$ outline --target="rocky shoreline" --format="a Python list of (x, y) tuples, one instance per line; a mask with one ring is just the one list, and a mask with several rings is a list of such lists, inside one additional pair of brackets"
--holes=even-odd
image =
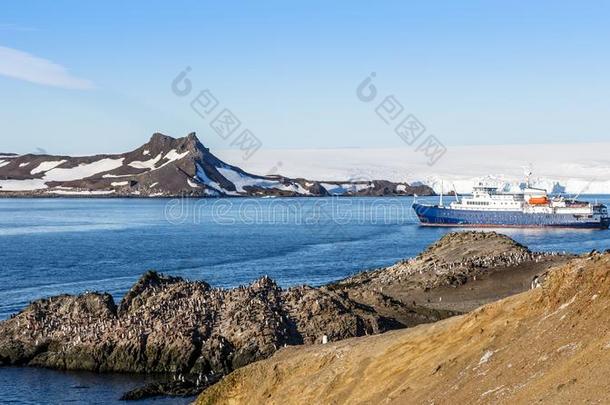
[[(528, 290), (532, 274), (542, 274), (550, 266), (569, 257), (561, 255), (534, 253), (503, 235), (493, 233), (461, 232), (446, 235), (417, 257), (386, 268), (363, 273), (320, 288), (304, 286), (283, 289), (266, 276), (249, 285), (230, 289), (214, 288), (202, 281), (195, 282), (150, 272), (142, 276), (117, 305), (110, 294), (91, 292), (76, 296), (64, 295), (38, 300), (0, 324), (0, 365), (34, 366), (65, 370), (87, 370), (97, 372), (155, 373), (165, 377), (165, 382), (154, 383), (125, 394), (123, 399), (139, 399), (157, 395), (195, 395), (227, 374), (246, 365), (269, 357), (284, 346), (320, 344), (438, 321), (467, 311), (481, 303), (455, 306), (452, 301), (463, 303), (464, 295), (483, 294), (487, 301), (502, 298), (508, 291), (490, 289), (476, 279), (512, 273), (518, 280), (517, 290)], [(444, 301), (436, 299), (440, 293)]]
[(378, 333), (405, 326), (395, 320), (381, 316), (375, 310), (349, 299), (346, 294), (322, 288), (298, 287), (283, 290), (269, 278), (263, 277), (250, 285), (228, 290), (213, 288), (204, 282), (191, 282), (149, 271), (135, 284), (118, 305), (108, 293), (87, 293), (77, 296), (64, 295), (36, 301), (0, 325), (0, 365), (36, 366), (64, 370), (85, 370), (99, 372), (127, 372), (168, 374), (175, 383), (160, 384), (126, 397), (136, 397), (156, 392), (160, 394), (195, 394), (230, 371), (269, 356), (282, 346), (319, 343)]

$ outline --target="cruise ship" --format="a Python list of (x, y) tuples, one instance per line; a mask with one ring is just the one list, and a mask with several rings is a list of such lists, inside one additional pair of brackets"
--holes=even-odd
[(523, 189), (517, 193), (508, 193), (499, 191), (499, 187), (488, 185), (481, 183), (474, 188), (471, 196), (458, 197), (448, 205), (444, 205), (441, 197), (438, 205), (422, 204), (414, 202), (413, 208), (423, 226), (479, 227), (546, 227), (608, 229), (610, 222), (607, 207), (602, 204), (580, 201), (559, 196), (549, 197), (545, 190), (531, 187), (528, 181)]

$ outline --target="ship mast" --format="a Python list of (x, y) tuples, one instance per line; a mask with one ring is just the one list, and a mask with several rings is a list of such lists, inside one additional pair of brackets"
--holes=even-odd
[(458, 194), (456, 190), (455, 184), (452, 181), (452, 185), (454, 193), (455, 198), (458, 203), (460, 202), (459, 197), (458, 199)]
[(532, 165), (531, 163), (527, 166), (523, 166), (524, 172), (525, 172), (526, 188), (530, 188), (530, 180), (532, 173)]
[(441, 180), (441, 187), (439, 201), (439, 206), (442, 207), (443, 205), (443, 180)]

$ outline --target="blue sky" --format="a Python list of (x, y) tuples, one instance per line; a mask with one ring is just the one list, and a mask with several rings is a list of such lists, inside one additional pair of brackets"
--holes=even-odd
[(0, 4), (0, 140), (0, 152), (31, 152), (41, 147), (51, 153), (80, 154), (124, 151), (140, 145), (156, 130), (178, 137), (195, 130), (205, 144), (214, 149), (230, 147), (189, 106), (188, 97), (180, 98), (171, 92), (171, 80), (188, 65), (194, 90), (208, 89), (229, 109), (269, 148), (401, 147), (405, 145), (374, 112), (375, 105), (364, 103), (355, 96), (358, 84), (372, 72), (376, 72), (375, 85), (382, 96), (393, 95), (445, 144), (567, 143), (605, 141), (609, 134), (610, 46), (609, 6), (603, 3), (551, 2), (346, 2), (157, 2), (7, 1)]

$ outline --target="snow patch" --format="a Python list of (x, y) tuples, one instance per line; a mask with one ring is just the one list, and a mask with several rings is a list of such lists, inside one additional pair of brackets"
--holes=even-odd
[(354, 193), (371, 188), (372, 183), (353, 184), (351, 183), (344, 182), (340, 183), (320, 183), (330, 194), (336, 195), (340, 195), (348, 193)]
[(45, 172), (44, 178), (40, 179), (12, 180), (0, 180), (0, 189), (3, 191), (30, 191), (44, 189), (48, 188), (45, 183), (51, 181), (67, 181), (78, 180), (92, 176), (98, 173), (113, 170), (121, 166), (124, 158), (116, 159), (105, 158), (91, 163), (81, 165), (71, 168), (56, 168), (66, 160), (43, 162), (31, 171), (31, 174), (36, 174), (41, 172)]
[(27, 162), (19, 164), (20, 169), (22, 167), (23, 167), (27, 166), (32, 162)]
[(44, 179), (29, 179), (25, 180), (0, 180), (0, 191), (27, 191), (38, 190), (47, 188), (46, 184)]
[(102, 172), (110, 171), (122, 166), (124, 158), (114, 159), (107, 158), (89, 163), (85, 163), (75, 167), (63, 169), (64, 168), (57, 168), (47, 171), (44, 178), (45, 181), (71, 181), (86, 178)]
[(249, 186), (254, 186), (258, 184), (258, 179), (254, 179), (250, 176), (244, 175), (232, 169), (228, 168), (217, 168), (221, 175), (229, 181), (234, 184), (237, 192), (243, 193), (245, 192), (244, 187)]
[(246, 193), (244, 187), (255, 187), (269, 189), (273, 189), (293, 192), (305, 195), (312, 194), (298, 183), (290, 184), (284, 184), (277, 180), (264, 179), (253, 177), (236, 171), (227, 167), (216, 168), (221, 174), (225, 178), (235, 185), (237, 192), (242, 193)]
[(90, 191), (86, 190), (80, 191), (58, 190), (52, 190), (48, 191), (49, 194), (70, 195), (106, 195), (111, 194), (115, 192), (114, 190), (96, 190)]
[(42, 172), (46, 172), (53, 169), (62, 164), (66, 162), (66, 160), (62, 160), (58, 161), (48, 161), (40, 163), (37, 167), (32, 170), (31, 170), (30, 174), (34, 175)]
[(8, 161), (0, 160), (0, 168), (9, 164), (10, 162)]
[(187, 179), (187, 182), (190, 187), (195, 188), (200, 188), (200, 185), (190, 179)]
[(186, 151), (180, 154), (174, 149), (168, 152), (163, 158), (169, 160), (158, 168), (156, 169), (159, 169), (165, 166), (170, 163), (181, 159), (188, 155), (189, 151)]
[[(216, 190), (220, 190), (224, 189), (220, 186), (220, 184), (216, 182), (211, 180), (206, 174), (204, 170), (198, 162), (196, 165), (197, 170), (196, 175), (199, 181), (206, 185), (207, 186), (212, 188)], [(227, 192), (226, 189), (225, 192)]]
[(116, 178), (127, 177), (134, 176), (129, 174), (127, 175), (120, 175), (106, 174), (101, 177), (103, 178)]
[(124, 181), (120, 182), (113, 182), (112, 181), (111, 186), (116, 187), (126, 186), (130, 183), (127, 181)]
[(187, 155), (188, 153), (188, 151), (186, 151), (181, 154), (177, 153), (178, 152), (174, 149), (172, 150), (170, 150), (164, 157), (164, 158), (169, 160), (170, 162), (173, 161), (181, 159)]
[[(128, 165), (134, 168), (141, 169), (153, 170), (157, 170), (174, 161), (181, 159), (186, 156), (190, 152), (186, 151), (180, 154), (174, 148), (164, 155), (161, 153), (154, 158), (147, 161), (134, 161), (129, 163)], [(157, 163), (162, 160), (167, 160), (167, 162), (156, 168)]]
[(139, 169), (154, 169), (156, 164), (161, 160), (162, 156), (161, 152), (159, 155), (158, 155), (154, 158), (147, 161), (133, 161), (128, 164), (128, 166)]

